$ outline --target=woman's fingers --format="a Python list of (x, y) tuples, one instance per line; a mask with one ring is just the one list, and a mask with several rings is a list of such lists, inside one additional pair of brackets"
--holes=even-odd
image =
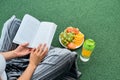
[(26, 47), (30, 44), (27, 42), (19, 45), (23, 46), (21, 47)]
[(37, 51), (36, 51), (38, 55), (42, 57), (43, 56), (45, 56), (48, 50), (47, 46), (45, 45), (47, 44), (40, 44), (37, 49)]
[(40, 44), (38, 48), (39, 48), (39, 52), (37, 53), (41, 53), (43, 48), (43, 45), (45, 44)]
[(46, 44), (43, 44), (38, 47), (39, 48), (39, 52), (37, 53), (42, 53), (44, 51)]
[(40, 51), (40, 47), (43, 46), (41, 44), (36, 48), (35, 53), (38, 53)]
[(30, 53), (32, 53), (30, 57), (30, 60), (31, 64), (38, 65), (39, 63), (40, 62), (41, 62), (46, 55), (48, 50), (47, 46), (45, 45), (47, 44), (40, 44), (36, 49), (32, 49), (32, 52)]
[(34, 53), (36, 49), (34, 47), (31, 51), (31, 53)]
[(48, 51), (48, 47), (45, 45), (42, 53), (40, 54), (44, 56), (46, 55)]
[(48, 51), (48, 48), (46, 44), (40, 44), (36, 49), (32, 49), (32, 53), (36, 55), (41, 58), (44, 58)]

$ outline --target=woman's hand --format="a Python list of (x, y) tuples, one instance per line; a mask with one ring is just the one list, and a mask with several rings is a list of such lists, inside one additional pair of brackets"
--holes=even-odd
[[(30, 60), (29, 64), (24, 72), (17, 80), (30, 80), (34, 72), (34, 71), (39, 63), (39, 62), (43, 61), (42, 60), (46, 55), (48, 51), (48, 49), (45, 44), (40, 44), (36, 49), (32, 49), (32, 51), (30, 55)], [(28, 74), (29, 74), (29, 75), (28, 76)]]
[(30, 53), (31, 53), (31, 49), (27, 47), (29, 43), (22, 43), (24, 44), (20, 44), (14, 51), (13, 49), (13, 52), (16, 56), (17, 57), (25, 56), (26, 55)]
[(46, 44), (41, 44), (35, 49), (33, 49), (30, 55), (30, 61), (29, 65), (31, 65), (35, 67), (41, 62), (48, 52), (48, 46), (47, 48)]

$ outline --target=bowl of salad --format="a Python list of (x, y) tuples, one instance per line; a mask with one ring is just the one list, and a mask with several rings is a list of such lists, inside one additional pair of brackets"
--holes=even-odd
[(62, 46), (69, 49), (76, 49), (82, 46), (82, 45), (84, 41), (84, 34), (81, 32), (80, 31), (78, 28), (74, 27), (67, 27), (64, 31), (60, 33), (59, 37), (59, 41)]

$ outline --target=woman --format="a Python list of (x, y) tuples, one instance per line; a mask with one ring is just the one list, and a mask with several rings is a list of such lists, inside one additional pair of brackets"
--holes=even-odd
[[(75, 62), (77, 55), (75, 52), (71, 52), (70, 50), (58, 48), (51, 48), (48, 53), (48, 49), (46, 45), (45, 44), (41, 44), (35, 49), (30, 49), (26, 47), (29, 43), (24, 43), (18, 46), (17, 44), (12, 43), (14, 37), (20, 25), (21, 21), (13, 16), (4, 24), (0, 40), (0, 74), (1, 78), (3, 78), (5, 74), (4, 69), (5, 71), (5, 66), (7, 63), (6, 70), (8, 80), (17, 80), (15, 79), (22, 80), (31, 80), (29, 79), (36, 80), (59, 80), (75, 80), (79, 77), (78, 76), (76, 68)], [(45, 58), (44, 59), (44, 60), (41, 59)], [(7, 62), (5, 61), (6, 59), (7, 61)], [(30, 58), (29, 56), (30, 54)], [(3, 79), (5, 80), (5, 78)], [(68, 79), (65, 79), (66, 78)]]
[[(19, 45), (16, 49), (11, 51), (5, 52), (1, 52), (0, 55), (0, 75), (2, 76), (1, 79), (4, 80), (6, 79), (7, 80), (6, 78), (5, 71), (4, 73), (5, 66), (6, 64), (5, 65), (6, 62), (4, 61), (6, 60), (13, 59), (11, 58), (21, 57), (26, 55), (30, 53), (31, 53), (30, 56), (30, 61), (28, 65), (28, 66), (24, 72), (18, 79), (19, 80), (30, 80), (34, 71), (39, 63), (40, 62), (41, 62), (43, 58), (44, 58), (48, 51), (48, 49), (45, 44), (40, 44), (36, 49), (32, 49), (32, 50), (28, 48), (27, 47), (28, 43), (24, 43), (24, 44)], [(5, 60), (3, 59), (5, 58)]]

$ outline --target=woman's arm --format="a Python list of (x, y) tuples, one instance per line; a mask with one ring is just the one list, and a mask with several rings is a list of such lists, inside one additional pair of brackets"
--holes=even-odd
[(31, 49), (27, 48), (28, 44), (29, 43), (24, 43), (20, 45), (14, 50), (6, 52), (1, 52), (0, 54), (2, 54), (6, 60), (7, 60), (18, 57), (24, 56), (30, 53), (31, 51)]
[(37, 66), (34, 66), (32, 65), (30, 63), (24, 72), (18, 79), (19, 80), (31, 80), (31, 78)]
[(37, 49), (33, 49), (31, 54), (30, 55), (30, 61), (28, 66), (24, 72), (18, 79), (19, 80), (30, 80), (35, 70), (38, 65), (46, 55), (48, 51), (48, 49), (45, 44), (43, 45), (39, 45)]
[(2, 54), (4, 56), (5, 60), (8, 60), (16, 57), (17, 56), (14, 51), (10, 51), (6, 52), (1, 52), (0, 54)]

